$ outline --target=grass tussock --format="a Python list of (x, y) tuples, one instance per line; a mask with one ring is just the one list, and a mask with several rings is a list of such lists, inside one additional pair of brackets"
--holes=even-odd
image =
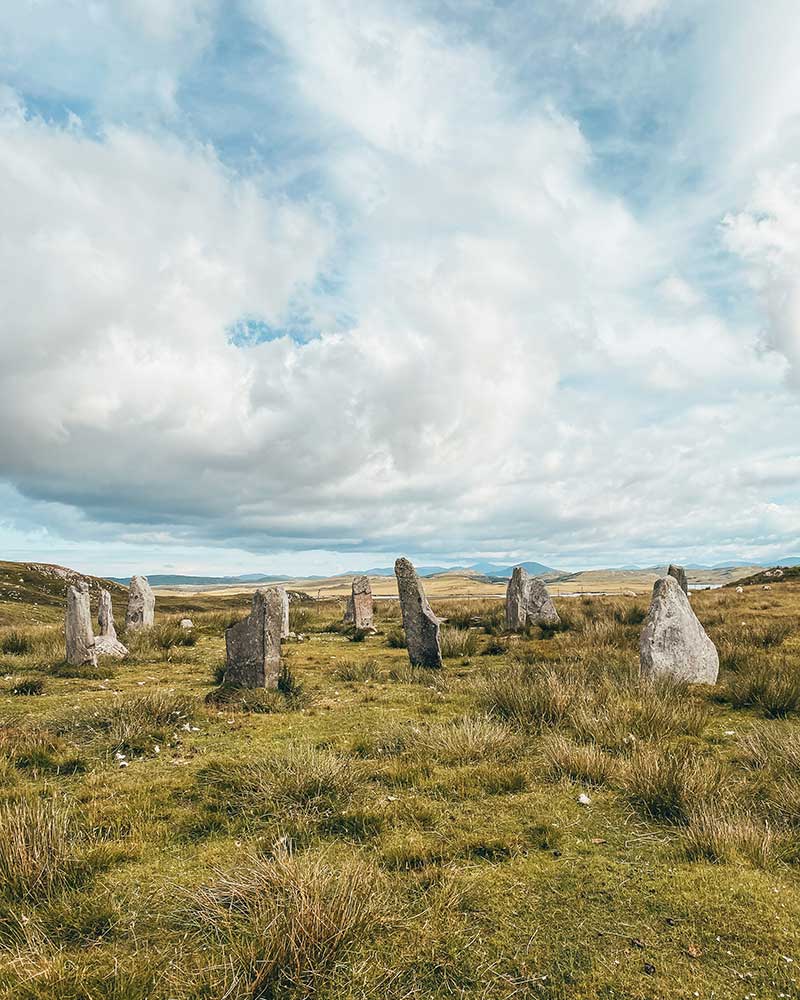
[(686, 824), (693, 813), (702, 806), (710, 806), (722, 793), (723, 775), (718, 763), (697, 758), (688, 753), (651, 748), (637, 750), (629, 761), (622, 779), (622, 786), (631, 804), (645, 817), (678, 824)]
[(158, 689), (148, 693), (131, 697), (118, 697), (109, 705), (105, 705), (83, 715), (73, 715), (61, 724), (61, 731), (92, 739), (100, 737), (108, 741), (110, 749), (129, 752), (142, 752), (155, 740), (163, 740), (167, 735), (188, 724), (194, 716), (196, 703), (193, 698), (170, 689)]
[(20, 696), (37, 696), (43, 694), (44, 690), (44, 682), (41, 678), (29, 677), (23, 677), (13, 682), (9, 689), (9, 694)]
[(739, 671), (729, 678), (722, 695), (729, 700), (734, 708), (758, 708), (767, 718), (782, 718), (800, 712), (800, 668), (785, 657), (777, 659), (762, 660), (749, 669)]
[(30, 637), (24, 633), (17, 631), (12, 631), (0, 637), (0, 653), (12, 656), (20, 656), (25, 655), (33, 651), (34, 646)]
[(407, 648), (407, 644), (404, 630), (400, 626), (389, 630), (386, 635), (386, 644), (389, 648), (402, 649)]
[(332, 675), (338, 680), (349, 682), (358, 682), (378, 679), (380, 675), (380, 667), (377, 659), (371, 658), (361, 662), (350, 659), (339, 660)]
[(272, 815), (301, 812), (317, 813), (344, 808), (364, 781), (353, 760), (343, 755), (306, 746), (292, 746), (268, 760), (218, 761), (203, 768), (198, 777), (202, 792), (215, 804), (231, 814), (265, 818)]
[(594, 744), (580, 744), (560, 734), (554, 734), (542, 744), (541, 751), (549, 779), (558, 781), (563, 778), (593, 786), (601, 786), (612, 782), (617, 778), (620, 768), (619, 761)]
[(0, 804), (0, 894), (10, 900), (42, 900), (79, 885), (86, 877), (86, 868), (76, 856), (76, 835), (74, 818), (70, 808), (62, 801), (57, 799), (26, 798)]
[(766, 868), (781, 858), (785, 850), (785, 838), (775, 831), (767, 821), (754, 816), (715, 805), (702, 804), (690, 812), (687, 827), (683, 834), (683, 848), (689, 860), (716, 863), (731, 863), (741, 859), (745, 859), (760, 867)]
[(201, 995), (276, 1000), (289, 997), (310, 997), (318, 993), (336, 966), (342, 964), (355, 943), (374, 934), (381, 893), (379, 877), (370, 866), (353, 862), (334, 866), (322, 858), (282, 856), (272, 860), (252, 857), (233, 872), (219, 874), (214, 882), (196, 890), (191, 908), (192, 922), (201, 942), (214, 941), (223, 961), (213, 958), (199, 977), (208, 991)]
[(463, 764), (488, 759), (501, 759), (513, 756), (522, 750), (524, 742), (518, 733), (498, 720), (485, 716), (466, 716), (451, 722), (441, 723), (416, 731), (412, 746), (413, 752), (423, 757), (434, 757), (446, 764)]
[(479, 645), (478, 633), (473, 630), (467, 630), (444, 626), (440, 630), (440, 644), (443, 658), (468, 658), (473, 656), (477, 653)]

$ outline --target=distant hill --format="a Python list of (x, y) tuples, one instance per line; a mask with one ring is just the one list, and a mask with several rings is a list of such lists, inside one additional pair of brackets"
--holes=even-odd
[(726, 584), (728, 586), (773, 585), (791, 581), (795, 582), (800, 581), (800, 560), (796, 560), (792, 563), (788, 562)]
[[(557, 570), (535, 561), (529, 561), (507, 565), (481, 561), (469, 565), (433, 566), (416, 566), (418, 575), (425, 577), (449, 573), (457, 573), (467, 571), (472, 571), (488, 578), (510, 578), (515, 566), (519, 565), (526, 569), (532, 576), (543, 576), (553, 574), (562, 575), (562, 571)], [(350, 570), (340, 575), (345, 576), (364, 575), (372, 577), (394, 576), (394, 567), (381, 567), (364, 570)]]
[[(233, 585), (247, 583), (271, 583), (289, 579), (287, 575), (276, 576), (272, 575), (248, 574), (244, 575), (219, 577), (209, 576), (188, 576), (176, 574), (154, 574), (147, 577), (149, 583), (154, 587), (179, 586)], [(130, 577), (116, 578), (111, 578), (116, 583), (128, 586), (130, 582)]]
[(25, 607), (25, 620), (44, 622), (58, 621), (63, 618), (66, 591), (68, 586), (84, 580), (88, 585), (94, 597), (101, 588), (109, 590), (114, 600), (118, 602), (127, 597), (127, 589), (115, 581), (79, 573), (72, 569), (53, 564), (33, 563), (0, 562), (0, 625), (16, 623), (19, 618), (18, 608)]

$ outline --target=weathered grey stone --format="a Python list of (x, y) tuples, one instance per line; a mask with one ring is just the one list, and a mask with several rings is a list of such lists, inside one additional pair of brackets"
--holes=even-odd
[(227, 663), (226, 661), (225, 683), (248, 688), (277, 688), (281, 672), (281, 634), (283, 618), (283, 598), (279, 588), (257, 589), (253, 596), (252, 610), (249, 617), (225, 630)]
[(289, 619), (289, 597), (285, 588), (279, 586), (275, 588), (280, 594), (282, 603), (281, 634), (282, 639), (288, 638), (290, 630)]
[(188, 618), (180, 619), (179, 627), (187, 631), (193, 629), (193, 624), (192, 620)]
[(112, 602), (110, 592), (101, 588), (99, 595), (98, 618), (98, 623), (101, 636), (107, 636), (113, 639), (117, 639), (114, 620)]
[(128, 602), (126, 616), (126, 630), (133, 630), (151, 627), (154, 623), (154, 617), (155, 597), (146, 577), (140, 576), (133, 576), (130, 582)]
[(92, 627), (89, 590), (86, 582), (81, 582), (74, 586), (70, 585), (67, 590), (65, 622), (66, 654), (67, 662), (73, 665), (96, 665), (97, 657)]
[(684, 593), (688, 595), (689, 591), (687, 578), (685, 570), (682, 566), (677, 566), (671, 563), (666, 574), (676, 579), (680, 585)]
[(506, 600), (506, 626), (508, 630), (516, 632), (533, 625), (557, 625), (560, 620), (554, 605), (542, 581), (529, 575), (524, 567), (514, 567), (507, 589)]
[(701, 625), (677, 579), (669, 575), (656, 581), (648, 614), (640, 637), (640, 675), (646, 679), (670, 678), (691, 683), (716, 684), (719, 667), (719, 660), (716, 648)]
[(353, 624), (355, 628), (364, 630), (373, 628), (373, 599), (368, 576), (358, 576), (353, 578), (344, 618), (345, 624)]
[(440, 643), (440, 622), (431, 609), (418, 576), (411, 562), (404, 558), (398, 558), (395, 565), (403, 624), (406, 638), (408, 653), (411, 664), (431, 668), (441, 668), (443, 664)]
[(98, 656), (106, 656), (117, 659), (124, 659), (128, 654), (128, 649), (115, 637), (108, 635), (95, 636), (95, 651)]

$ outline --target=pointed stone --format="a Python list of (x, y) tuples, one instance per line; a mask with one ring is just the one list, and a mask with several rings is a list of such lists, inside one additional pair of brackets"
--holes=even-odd
[(373, 598), (368, 576), (358, 576), (353, 578), (344, 619), (345, 623), (352, 624), (359, 630), (371, 629), (373, 625)]
[(142, 576), (133, 576), (130, 582), (128, 603), (126, 615), (126, 630), (133, 630), (152, 627), (154, 623), (154, 617), (155, 597), (146, 577)]
[(225, 683), (247, 688), (277, 688), (281, 672), (281, 637), (284, 601), (279, 588), (257, 589), (253, 596), (252, 609), (249, 616), (226, 630), (226, 662)]
[(529, 575), (524, 567), (514, 567), (507, 589), (506, 600), (506, 628), (510, 631), (517, 632), (533, 625), (557, 625), (560, 620), (554, 605), (542, 581)]
[(640, 676), (652, 680), (666, 678), (693, 683), (715, 684), (718, 676), (719, 660), (716, 648), (694, 613), (689, 600), (675, 577), (669, 575), (656, 581), (649, 611), (640, 638)]
[(666, 574), (677, 580), (685, 594), (689, 594), (687, 577), (684, 567), (671, 564), (670, 565)]
[(113, 613), (112, 599), (109, 591), (101, 588), (99, 596), (98, 617), (98, 623), (101, 636), (107, 636), (113, 639), (117, 638)]
[(96, 666), (97, 658), (93, 633), (88, 585), (83, 581), (67, 588), (65, 623), (66, 655), (67, 662), (72, 665), (89, 665)]
[(412, 665), (438, 669), (442, 667), (442, 657), (440, 643), (440, 622), (431, 609), (419, 578), (411, 562), (404, 558), (398, 558), (395, 564), (395, 573), (397, 579), (401, 610), (409, 658)]

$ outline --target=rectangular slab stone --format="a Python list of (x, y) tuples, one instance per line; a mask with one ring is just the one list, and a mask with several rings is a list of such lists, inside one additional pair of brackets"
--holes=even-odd
[(226, 669), (224, 682), (238, 687), (277, 689), (281, 671), (281, 637), (284, 603), (281, 588), (273, 588), (255, 590), (250, 616), (226, 629)]
[(347, 608), (344, 619), (345, 623), (353, 624), (356, 629), (367, 629), (373, 626), (373, 598), (368, 576), (358, 576), (353, 579), (351, 586), (351, 593), (348, 599)]
[(412, 665), (438, 669), (443, 667), (440, 641), (440, 622), (431, 609), (420, 580), (411, 562), (404, 558), (398, 558), (395, 564), (395, 573), (397, 579), (401, 610), (409, 658)]

